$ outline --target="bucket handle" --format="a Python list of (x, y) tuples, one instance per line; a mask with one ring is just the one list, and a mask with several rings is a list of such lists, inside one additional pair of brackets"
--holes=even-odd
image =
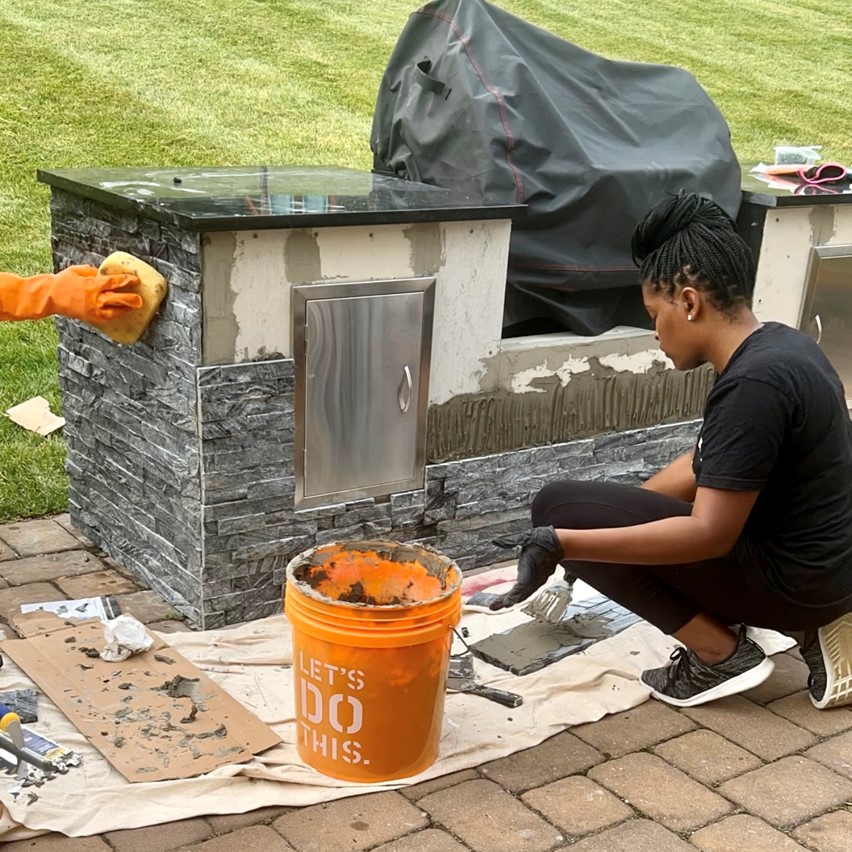
[(472, 651), (469, 645), (463, 636), (455, 627), (451, 627), (452, 631), (462, 644), (465, 649), (463, 652), (456, 654), (450, 654), (450, 657), (453, 658), (463, 657), (468, 654), (472, 654)]

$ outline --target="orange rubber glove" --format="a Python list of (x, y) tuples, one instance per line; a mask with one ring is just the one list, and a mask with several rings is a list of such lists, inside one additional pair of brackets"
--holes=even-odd
[(70, 266), (60, 272), (24, 278), (0, 271), (0, 321), (37, 319), (56, 314), (78, 319), (93, 325), (99, 325), (128, 311), (142, 307), (143, 301), (139, 294), (118, 292), (123, 288), (138, 283), (138, 277), (130, 274), (101, 275), (94, 266)]

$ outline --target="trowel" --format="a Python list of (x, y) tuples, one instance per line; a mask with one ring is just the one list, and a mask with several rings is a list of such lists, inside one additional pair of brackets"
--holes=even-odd
[(450, 691), (467, 693), (479, 695), (507, 707), (514, 708), (520, 706), (523, 702), (523, 697), (518, 694), (486, 686), (476, 682), (473, 657), (468, 653), (451, 656), (447, 682), (447, 686)]

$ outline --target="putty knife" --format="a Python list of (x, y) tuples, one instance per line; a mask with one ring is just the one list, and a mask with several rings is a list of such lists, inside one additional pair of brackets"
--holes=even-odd
[(461, 692), (479, 695), (507, 707), (514, 708), (520, 706), (523, 702), (523, 697), (518, 694), (490, 687), (477, 683), (475, 679), (474, 662), (472, 656), (468, 654), (451, 657), (447, 681), (447, 686), (450, 691)]

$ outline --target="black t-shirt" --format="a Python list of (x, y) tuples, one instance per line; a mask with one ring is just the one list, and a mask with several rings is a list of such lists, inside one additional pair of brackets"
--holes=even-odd
[(739, 346), (710, 391), (692, 466), (699, 486), (731, 490), (760, 492), (733, 555), (745, 562), (757, 557), (771, 585), (801, 605), (816, 606), (852, 598), (852, 429), (841, 380), (820, 348), (808, 336), (778, 323), (766, 323)]

